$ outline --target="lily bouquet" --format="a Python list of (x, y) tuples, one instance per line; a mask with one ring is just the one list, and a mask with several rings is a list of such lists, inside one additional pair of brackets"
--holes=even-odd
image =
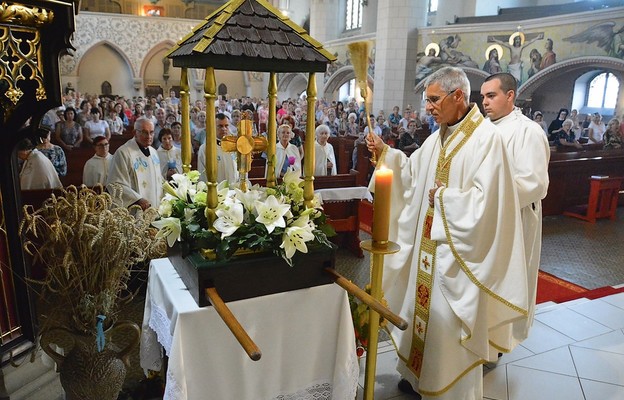
[(314, 207), (306, 208), (303, 201), (303, 181), (300, 177), (300, 171), (289, 169), (284, 176), (282, 183), (272, 188), (268, 188), (255, 185), (246, 191), (230, 186), (226, 180), (217, 185), (218, 205), (215, 211), (217, 218), (210, 228), (205, 213), (207, 202), (207, 184), (199, 180), (199, 171), (173, 175), (171, 181), (164, 183), (165, 195), (159, 207), (160, 219), (152, 224), (159, 229), (158, 237), (166, 237), (169, 246), (173, 246), (175, 242), (180, 242), (185, 253), (205, 249), (213, 250), (217, 260), (222, 261), (230, 259), (237, 250), (270, 251), (281, 257), (292, 267), (292, 258), (297, 251), (307, 253), (309, 245), (321, 245), (332, 247), (327, 237), (334, 234), (333, 228), (328, 224), (317, 197), (314, 198)]

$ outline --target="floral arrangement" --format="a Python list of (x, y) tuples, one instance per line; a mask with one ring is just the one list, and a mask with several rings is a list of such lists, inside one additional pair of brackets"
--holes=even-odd
[(59, 325), (64, 325), (85, 333), (94, 333), (98, 316), (105, 316), (109, 322), (114, 321), (120, 305), (133, 298), (127, 287), (131, 268), (152, 258), (163, 257), (166, 249), (164, 242), (156, 238), (157, 230), (151, 224), (158, 216), (154, 210), (143, 211), (137, 206), (130, 209), (116, 205), (115, 200), (121, 200), (121, 190), (113, 190), (109, 195), (101, 187), (97, 190), (84, 187), (70, 186), (62, 190), (60, 195), (53, 194), (36, 210), (31, 206), (24, 206), (20, 232), (24, 237), (23, 247), (27, 253), (33, 256), (33, 262), (43, 264), (47, 270), (43, 280), (29, 280), (31, 284), (41, 288), (40, 296), (45, 309), (50, 309), (43, 317), (44, 328)]
[[(370, 310), (368, 306), (358, 300), (355, 296), (350, 294), (349, 299), (350, 307), (354, 326), (356, 343), (356, 351), (358, 357), (362, 357), (368, 347), (369, 331), (369, 322)], [(384, 328), (387, 324), (387, 320), (380, 315), (379, 327)], [(387, 302), (383, 296), (383, 292), (382, 292), (380, 301), (384, 306), (388, 306)], [(371, 285), (367, 284), (365, 288), (366, 293), (371, 294)]]
[(307, 253), (309, 244), (332, 246), (327, 237), (334, 234), (333, 228), (328, 224), (317, 197), (314, 200), (314, 207), (306, 208), (303, 202), (303, 181), (300, 177), (300, 171), (291, 169), (284, 175), (282, 183), (272, 188), (268, 188), (255, 185), (246, 191), (230, 186), (226, 180), (217, 186), (218, 204), (215, 212), (217, 217), (212, 227), (208, 227), (208, 223), (205, 213), (207, 201), (207, 185), (199, 180), (199, 171), (173, 175), (172, 180), (164, 184), (165, 195), (159, 207), (160, 219), (152, 224), (160, 229), (158, 237), (165, 237), (170, 247), (179, 240), (185, 252), (206, 249), (213, 249), (218, 261), (229, 260), (238, 249), (269, 251), (282, 257), (292, 267), (292, 258), (296, 252)]

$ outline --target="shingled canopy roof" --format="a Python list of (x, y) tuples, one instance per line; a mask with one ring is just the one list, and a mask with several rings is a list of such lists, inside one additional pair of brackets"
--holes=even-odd
[(203, 23), (195, 27), (192, 32), (180, 40), (167, 56), (172, 59), (175, 67), (201, 68), (212, 67), (216, 69), (268, 72), (325, 72), (327, 64), (335, 60), (334, 56), (327, 51), (302, 28), (293, 22), (264, 0), (231, 0), (207, 17)]

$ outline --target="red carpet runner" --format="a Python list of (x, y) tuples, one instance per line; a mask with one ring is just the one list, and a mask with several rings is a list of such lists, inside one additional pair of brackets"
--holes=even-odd
[(617, 289), (610, 286), (589, 290), (575, 284), (566, 281), (555, 276), (539, 270), (536, 303), (538, 304), (549, 301), (557, 303), (561, 303), (581, 298), (595, 299), (617, 293), (624, 292), (624, 287)]

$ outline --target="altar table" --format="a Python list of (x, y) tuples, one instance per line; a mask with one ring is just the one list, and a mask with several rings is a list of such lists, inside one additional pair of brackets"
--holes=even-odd
[(163, 351), (169, 357), (164, 400), (211, 400), (316, 399), (351, 400), (355, 398), (359, 371), (355, 348), (354, 333), (347, 295), (343, 289), (333, 284), (231, 302), (227, 305), (261, 350), (263, 358), (253, 362), (247, 355), (212, 307), (199, 308), (167, 258), (151, 261), (146, 298), (140, 350), (142, 369), (161, 370)]

